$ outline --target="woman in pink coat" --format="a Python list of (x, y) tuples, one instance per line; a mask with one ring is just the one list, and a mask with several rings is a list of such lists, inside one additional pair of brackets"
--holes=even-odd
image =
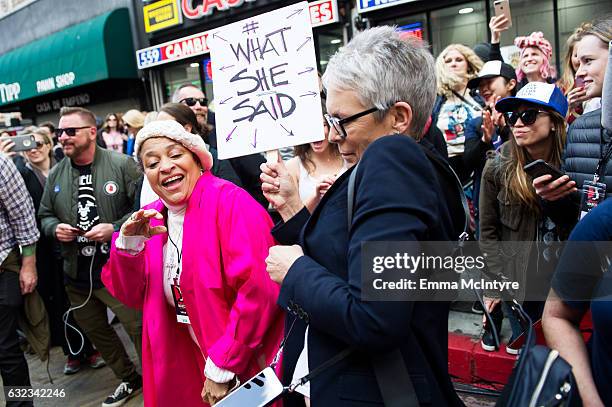
[(212, 158), (201, 138), (184, 130), (181, 125), (173, 121), (159, 121), (148, 124), (139, 132), (136, 139), (136, 154), (150, 184), (161, 199), (134, 213), (123, 225), (119, 234), (114, 236), (110, 258), (102, 273), (102, 280), (111, 293), (126, 305), (143, 310), (143, 345), (142, 355), (145, 405), (150, 406), (198, 406), (219, 401), (240, 381), (244, 381), (260, 371), (272, 360), (281, 340), (283, 328), (282, 312), (275, 302), (280, 288), (268, 278), (265, 265), (268, 250), (274, 243), (270, 233), (272, 223), (266, 211), (244, 191), (233, 184), (211, 175)]

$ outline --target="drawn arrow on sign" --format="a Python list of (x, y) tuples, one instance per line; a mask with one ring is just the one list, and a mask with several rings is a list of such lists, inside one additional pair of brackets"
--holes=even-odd
[(232, 135), (236, 129), (237, 127), (236, 125), (231, 132), (230, 132), (226, 138), (226, 142), (230, 140)]
[(300, 51), (300, 49), (304, 46), (310, 41), (312, 40), (312, 37), (306, 37), (306, 41), (299, 46), (296, 50), (296, 52)]
[(305, 10), (303, 8), (299, 8), (301, 9), (298, 9), (288, 16), (286, 18), (288, 19), (294, 16), (295, 15), (299, 14), (303, 11)]
[(226, 42), (228, 42), (228, 41), (219, 35), (218, 34), (216, 31), (214, 34), (213, 32), (213, 38), (218, 38)]
[(230, 97), (225, 99), (224, 99), (219, 102), (219, 104), (224, 104), (228, 101), (234, 97)]
[(317, 95), (317, 92), (310, 91), (304, 94), (300, 95), (300, 97), (310, 96), (314, 96)]
[(294, 134), (291, 130), (287, 130), (283, 125), (279, 123), (279, 124), (288, 134), (286, 135), (290, 136), (294, 136)]
[(298, 73), (298, 75), (310, 72), (314, 70), (316, 68), (312, 67), (308, 67), (303, 71)]
[(221, 71), (223, 71), (230, 68), (236, 66), (234, 65), (230, 65), (228, 66), (224, 66), (218, 69)]
[(254, 140), (252, 144), (250, 144), (254, 147), (252, 148), (256, 148), (257, 140), (257, 129), (255, 129)]

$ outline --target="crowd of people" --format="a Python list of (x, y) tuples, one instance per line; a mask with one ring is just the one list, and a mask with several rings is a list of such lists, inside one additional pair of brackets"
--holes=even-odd
[[(509, 22), (503, 15), (490, 20), (491, 40), (482, 50), (452, 43), (435, 58), (424, 43), (383, 25), (362, 31), (330, 58), (321, 80), (322, 118), (325, 140), (294, 147), (293, 153), (268, 162), (262, 153), (219, 161), (213, 114), (204, 91), (191, 83), (178, 87), (167, 104), (154, 112), (109, 113), (100, 125), (91, 111), (78, 107), (62, 108), (57, 126), (49, 122), (26, 130), (36, 141), (32, 149), (16, 154), (10, 136), (0, 139), (0, 367), (4, 387), (31, 385), (17, 330), (22, 307), (32, 308), (38, 297), (49, 326), (26, 331), (30, 343), (42, 343), (40, 357), (48, 357), (49, 346), (61, 346), (66, 356), (64, 374), (76, 374), (83, 363), (96, 369), (108, 365), (120, 383), (101, 405), (117, 407), (142, 390), (146, 405), (214, 405), (270, 364), (292, 389), (282, 402), (287, 406), (321, 406), (383, 405), (396, 395), (384, 378), (406, 378), (401, 399), (407, 405), (462, 406), (448, 372), (448, 319), (451, 301), (364, 301), (363, 296), (363, 242), (436, 241), (457, 242), (473, 235), (487, 259), (488, 274), (522, 283), (511, 299), (485, 290), (483, 305), (491, 319), (483, 318), (482, 349), (493, 352), (504, 317), (511, 323), (512, 337), (505, 351), (517, 355), (521, 349), (509, 345), (527, 329), (513, 311), (512, 299), (535, 321), (541, 320), (546, 340), (572, 367), (583, 406), (612, 406), (612, 319), (612, 302), (606, 263), (572, 245), (560, 253), (549, 249), (557, 242), (609, 241), (612, 236), (612, 130), (602, 127), (602, 104), (612, 104), (602, 93), (612, 35), (612, 16), (581, 24), (568, 39), (560, 77), (554, 68), (551, 44), (540, 31), (513, 40), (521, 54), (516, 68), (503, 61), (498, 43)], [(107, 307), (116, 315), (136, 348), (142, 369), (134, 364), (107, 316)], [(577, 326), (590, 310), (594, 331), (589, 343), (585, 343)], [(525, 168), (533, 164), (552, 170), (534, 175)], [(32, 401), (8, 401), (9, 406), (32, 405)], [(464, 206), (464, 189), (470, 202)]]

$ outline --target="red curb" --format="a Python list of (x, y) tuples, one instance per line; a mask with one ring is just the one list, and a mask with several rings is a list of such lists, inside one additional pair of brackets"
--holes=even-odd
[(480, 387), (499, 390), (504, 386), (508, 379), (514, 366), (517, 356), (509, 355), (505, 350), (505, 344), (503, 344), (500, 350), (496, 352), (488, 352), (483, 350), (480, 345), (480, 340), (471, 336), (453, 333), (449, 333), (448, 340), (448, 367), (450, 375), (457, 381), (468, 384)]

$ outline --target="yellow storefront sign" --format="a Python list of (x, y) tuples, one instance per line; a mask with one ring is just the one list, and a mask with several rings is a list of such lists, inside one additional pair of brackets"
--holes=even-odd
[(183, 23), (182, 22), (182, 15), (178, 9), (177, 0), (161, 0), (143, 7), (145, 32), (148, 33)]

